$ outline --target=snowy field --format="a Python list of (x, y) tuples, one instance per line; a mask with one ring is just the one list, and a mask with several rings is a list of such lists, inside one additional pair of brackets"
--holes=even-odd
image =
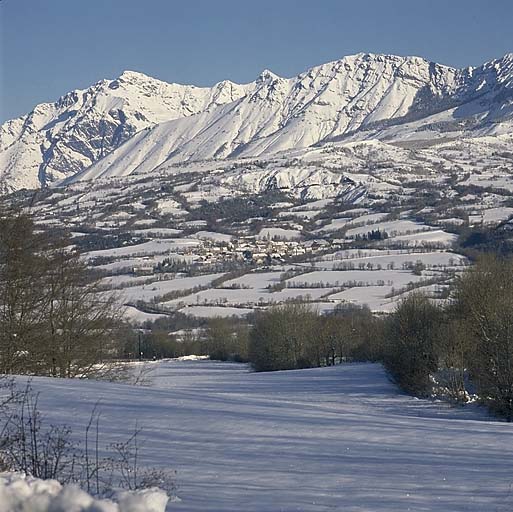
[(175, 239), (158, 239), (134, 245), (115, 248), (111, 249), (97, 250), (89, 252), (84, 254), (84, 258), (88, 259), (100, 257), (124, 257), (145, 254), (143, 255), (162, 254), (172, 252), (181, 249), (200, 246), (200, 242), (198, 240), (183, 238), (177, 238)]
[(120, 294), (125, 301), (134, 301), (141, 300), (150, 301), (157, 297), (161, 297), (168, 293), (190, 289), (200, 286), (206, 286), (216, 279), (222, 276), (222, 273), (218, 273), (192, 277), (186, 277), (160, 281), (156, 281), (149, 284), (129, 287), (122, 290)]
[(406, 243), (407, 242), (409, 246), (421, 246), (425, 244), (432, 244), (434, 243), (450, 247), (455, 243), (458, 237), (454, 234), (448, 233), (442, 230), (434, 230), (432, 231), (408, 234), (396, 236), (393, 240), (396, 242), (401, 241)]
[(81, 436), (92, 408), (100, 399), (102, 442), (119, 441), (129, 436), (136, 423), (143, 428), (145, 440), (141, 463), (177, 469), (178, 498), (182, 501), (170, 503), (168, 511), (285, 511), (404, 512), (408, 511), (465, 512), (499, 512), (511, 510), (511, 490), (513, 482), (513, 425), (489, 419), (482, 411), (453, 409), (444, 404), (414, 399), (401, 393), (387, 379), (382, 367), (372, 364), (354, 364), (329, 368), (270, 373), (249, 373), (245, 365), (204, 361), (166, 361), (152, 364), (154, 369), (152, 388), (90, 381), (34, 378), (34, 387), (39, 391), (41, 408), (52, 423), (70, 422), (77, 436)]
[(240, 307), (210, 306), (191, 306), (180, 309), (180, 312), (186, 315), (201, 318), (234, 317), (232, 316), (243, 317), (253, 312), (253, 309)]
[(327, 269), (332, 269), (341, 265), (348, 265), (353, 264), (357, 269), (360, 264), (368, 265), (369, 264), (375, 267), (379, 266), (386, 268), (392, 266), (399, 269), (403, 264), (421, 262), (427, 267), (447, 267), (460, 266), (466, 264), (466, 257), (455, 253), (442, 251), (424, 252), (406, 252), (402, 253), (398, 251), (373, 250), (365, 249), (358, 254), (358, 251), (354, 250), (341, 251), (332, 255), (327, 256), (320, 262), (315, 262), (316, 267)]
[(345, 270), (340, 271), (316, 271), (304, 274), (291, 278), (286, 281), (290, 287), (304, 284), (311, 287), (316, 286), (321, 283), (326, 286), (347, 286), (352, 283), (362, 283), (362, 286), (370, 286), (379, 285), (380, 282), (398, 287), (406, 286), (408, 283), (422, 280), (423, 276), (413, 275), (411, 272), (399, 270)]
[(395, 220), (397, 221), (381, 222), (377, 222), (370, 225), (365, 225), (346, 230), (346, 237), (351, 238), (357, 235), (364, 235), (373, 230), (379, 230), (383, 232), (387, 232), (390, 236), (394, 237), (398, 235), (414, 233), (430, 230), (429, 226), (409, 220)]
[(285, 289), (272, 293), (266, 289), (210, 289), (161, 303), (166, 307), (178, 308), (184, 305), (188, 306), (199, 305), (221, 305), (244, 306), (251, 307), (257, 305), (284, 303), (282, 302), (293, 299), (298, 300), (302, 298), (303, 300), (318, 299), (332, 292), (332, 287), (318, 288), (312, 287), (308, 288)]

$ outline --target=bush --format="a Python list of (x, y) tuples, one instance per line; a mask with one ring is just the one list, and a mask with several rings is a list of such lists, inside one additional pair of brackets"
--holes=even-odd
[(412, 293), (407, 298), (400, 302), (396, 309), (387, 322), (385, 333), (385, 349), (384, 362), (387, 368), (398, 383), (407, 391), (417, 395), (425, 396), (431, 393), (431, 383), (430, 376), (438, 369), (438, 360), (435, 350), (435, 346), (442, 317), (441, 310), (420, 293)]
[(302, 368), (315, 366), (317, 357), (312, 349), (318, 336), (317, 328), (318, 322), (318, 315), (308, 305), (299, 303), (288, 303), (257, 314), (249, 336), (249, 359), (256, 371), (267, 371)]

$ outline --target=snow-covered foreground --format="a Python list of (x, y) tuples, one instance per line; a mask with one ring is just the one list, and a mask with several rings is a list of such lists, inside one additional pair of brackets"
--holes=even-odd
[(403, 511), (478, 512), (511, 510), (513, 475), (513, 425), (488, 419), (482, 412), (460, 410), (403, 395), (388, 381), (382, 367), (371, 364), (354, 364), (329, 368), (269, 373), (250, 373), (244, 365), (203, 361), (167, 361), (154, 364), (153, 387), (143, 387), (90, 381), (34, 379), (34, 387), (41, 392), (40, 407), (51, 421), (71, 424), (76, 432), (81, 432), (97, 399), (101, 404), (101, 430), (105, 442), (127, 438), (137, 421), (144, 431), (143, 463), (177, 470), (178, 495), (182, 501), (169, 503), (168, 510), (191, 511), (360, 511), (398, 512)]
[(163, 512), (169, 499), (164, 492), (158, 489), (146, 489), (138, 491), (120, 491), (110, 499), (96, 499), (74, 485), (63, 486), (55, 480), (42, 480), (15, 473), (0, 473), (0, 512)]

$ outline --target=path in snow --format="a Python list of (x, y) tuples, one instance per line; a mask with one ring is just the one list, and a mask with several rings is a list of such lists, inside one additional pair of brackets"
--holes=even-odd
[(40, 406), (53, 422), (64, 421), (81, 431), (96, 401), (101, 400), (103, 441), (128, 437), (136, 421), (144, 430), (144, 463), (177, 469), (180, 503), (172, 503), (169, 510), (190, 511), (377, 511), (381, 512), (424, 511), (457, 512), (461, 511), (496, 512), (510, 510), (513, 499), (513, 425), (487, 419), (483, 413), (451, 409), (444, 405), (419, 400), (403, 395), (389, 382), (380, 365), (358, 364), (319, 369), (269, 373), (248, 373), (244, 365), (203, 361), (168, 361), (155, 364), (153, 388), (87, 381), (34, 379), (34, 387), (41, 392)]

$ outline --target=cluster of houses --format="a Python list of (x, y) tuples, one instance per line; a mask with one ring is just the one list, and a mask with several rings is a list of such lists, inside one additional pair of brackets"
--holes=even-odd
[(207, 264), (214, 264), (223, 261), (244, 261), (258, 265), (267, 265), (275, 263), (284, 263), (288, 258), (312, 254), (324, 250), (333, 246), (332, 242), (322, 239), (304, 241), (292, 240), (275, 240), (257, 239), (253, 237), (244, 237), (228, 242), (205, 241), (201, 248), (195, 248), (195, 253), (198, 257), (198, 261)]
[[(216, 265), (231, 261), (238, 262), (243, 262), (253, 265), (261, 265), (284, 264), (292, 258), (309, 255), (309, 256), (329, 250), (336, 250), (342, 248), (344, 241), (319, 239), (309, 240), (295, 240), (261, 239), (255, 237), (247, 236), (228, 241), (211, 239), (203, 240), (201, 244), (196, 246), (186, 246), (179, 248), (174, 252), (189, 257), (190, 263), (204, 265)], [(151, 276), (155, 271), (151, 257), (146, 264), (143, 257), (140, 265), (133, 267), (133, 274), (141, 276)]]

